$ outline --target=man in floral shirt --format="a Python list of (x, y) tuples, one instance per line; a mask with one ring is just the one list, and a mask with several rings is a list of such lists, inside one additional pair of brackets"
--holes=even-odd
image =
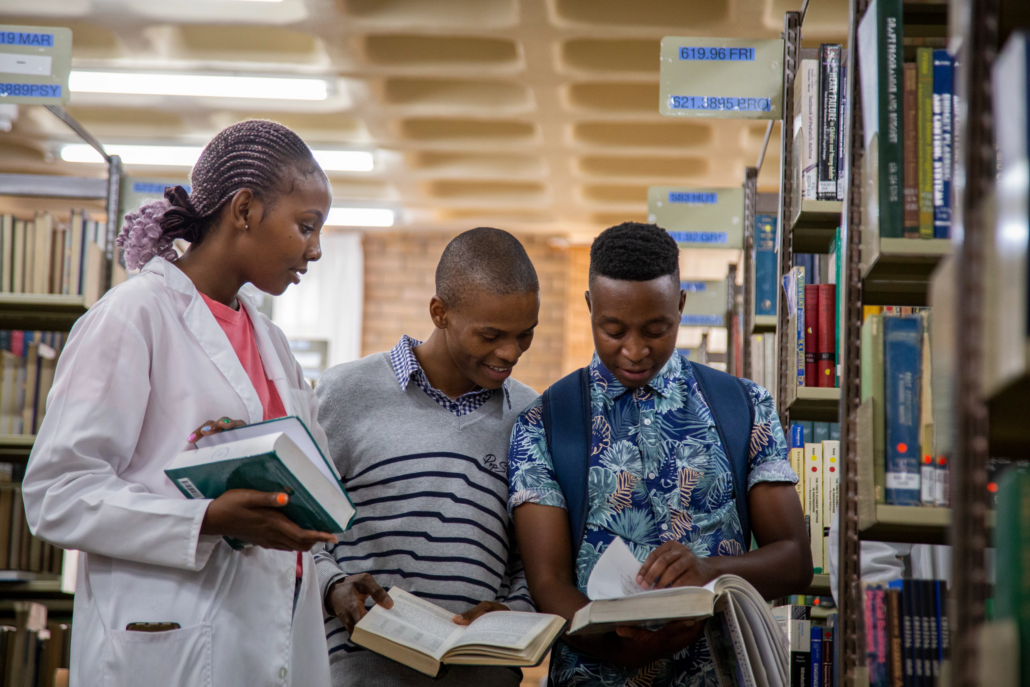
[[(786, 442), (769, 391), (750, 382), (745, 382), (754, 411), (747, 480), (750, 520), (759, 549), (749, 552), (737, 514), (732, 471), (708, 407), (696, 384), (691, 363), (674, 351), (685, 294), (680, 290), (677, 243), (656, 225), (627, 223), (604, 231), (591, 247), (590, 290), (586, 293), (596, 351), (589, 370), (592, 419), (586, 531), (579, 551), (573, 553), (565, 497), (557, 481), (544, 430), (540, 398), (528, 407), (515, 424), (509, 454), (509, 501), (530, 589), (539, 610), (569, 617), (589, 601), (585, 593), (592, 568), (615, 537), (620, 536), (643, 564), (637, 579), (645, 588), (702, 585), (722, 574), (731, 573), (745, 578), (767, 598), (804, 592), (812, 577), (811, 555), (801, 507), (793, 485), (798, 480), (788, 463)], [(556, 687), (586, 686), (667, 687), (718, 687), (702, 624), (673, 623), (658, 631), (624, 627), (614, 633), (590, 637), (569, 637), (554, 646), (549, 676)]]

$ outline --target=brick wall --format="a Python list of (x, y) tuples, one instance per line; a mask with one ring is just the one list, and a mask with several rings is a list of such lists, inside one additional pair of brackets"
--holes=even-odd
[(590, 326), (590, 316), (585, 302), (584, 293), (588, 287), (589, 257), (589, 246), (573, 245), (568, 250), (565, 325), (565, 346), (563, 360), (563, 373), (567, 374), (590, 363), (593, 351), (593, 344)]
[[(363, 236), (365, 289), (362, 356), (391, 349), (403, 333), (425, 340), (432, 332), (433, 328), (428, 311), (430, 299), (434, 293), (435, 269), (440, 256), (453, 234), (411, 232), (368, 233)], [(547, 237), (519, 235), (536, 268), (541, 286), (540, 319), (532, 347), (521, 359), (515, 370), (515, 378), (540, 392), (561, 376), (566, 348), (564, 336), (566, 323), (566, 281), (568, 277), (568, 254), (550, 246)]]

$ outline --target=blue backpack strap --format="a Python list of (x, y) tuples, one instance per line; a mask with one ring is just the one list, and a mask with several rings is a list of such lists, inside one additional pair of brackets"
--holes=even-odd
[(589, 387), (589, 368), (582, 368), (558, 380), (542, 394), (542, 417), (547, 445), (557, 481), (565, 497), (569, 518), (573, 560), (577, 556), (585, 532), (588, 507), (588, 477), (592, 422)]
[(751, 403), (743, 380), (701, 364), (690, 362), (700, 391), (712, 414), (720, 440), (732, 469), (735, 501), (745, 543), (745, 551), (751, 546), (751, 532), (748, 512), (747, 485), (751, 431), (754, 423), (754, 408)]

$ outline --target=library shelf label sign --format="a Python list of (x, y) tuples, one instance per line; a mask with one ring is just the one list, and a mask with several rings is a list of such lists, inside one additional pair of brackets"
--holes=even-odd
[(126, 212), (134, 212), (144, 203), (164, 198), (164, 192), (167, 187), (182, 185), (189, 194), (191, 188), (187, 178), (156, 178), (123, 176), (120, 195), (122, 200), (122, 206)]
[(681, 281), (681, 289), (687, 292), (683, 311), (680, 326), (715, 327), (725, 326), (725, 318), (727, 307), (727, 287), (725, 279), (717, 281)]
[(64, 105), (70, 100), (70, 94), (68, 86), (71, 65), (72, 30), (62, 27), (35, 27), (12, 25), (0, 25), (0, 104)]
[(661, 41), (660, 96), (659, 111), (663, 116), (782, 120), (783, 39), (761, 39), (666, 37)]
[(743, 245), (743, 226), (744, 194), (742, 188), (696, 189), (677, 187), (658, 186), (648, 188), (648, 221), (666, 230), (682, 247), (701, 248), (740, 249)]

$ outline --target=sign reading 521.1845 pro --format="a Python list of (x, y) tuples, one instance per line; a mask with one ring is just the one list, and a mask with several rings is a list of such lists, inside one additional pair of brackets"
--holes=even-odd
[(758, 40), (710, 38), (664, 37), (661, 47), (660, 113), (665, 116), (752, 119), (782, 119), (782, 75), (783, 43), (782, 39)]
[(59, 105), (67, 103), (70, 97), (68, 86), (71, 63), (72, 33), (70, 29), (61, 27), (35, 27), (8, 25), (0, 25), (0, 104), (28, 104)]

